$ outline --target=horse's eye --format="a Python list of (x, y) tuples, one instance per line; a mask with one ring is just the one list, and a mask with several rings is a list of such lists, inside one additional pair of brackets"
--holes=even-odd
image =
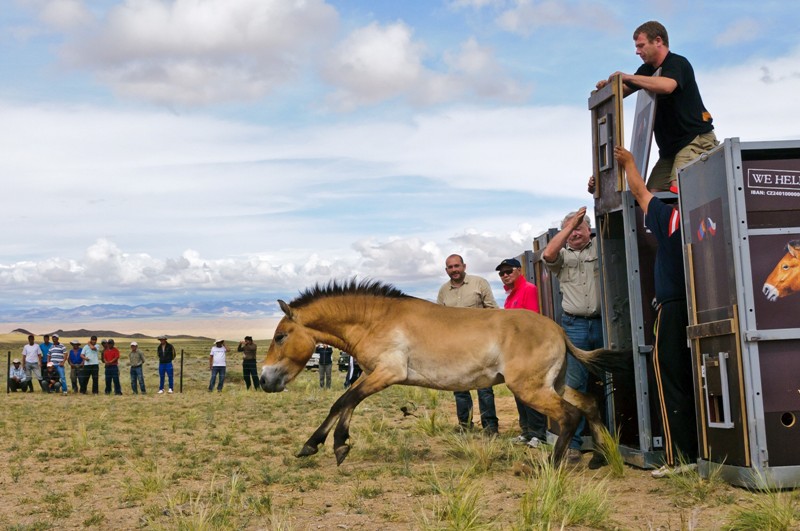
[(783, 270), (787, 270), (789, 269), (789, 265), (788, 264), (784, 264), (782, 267)]
[(287, 336), (287, 334), (283, 333), (279, 333), (274, 336), (274, 341), (279, 344), (280, 344), (284, 341)]

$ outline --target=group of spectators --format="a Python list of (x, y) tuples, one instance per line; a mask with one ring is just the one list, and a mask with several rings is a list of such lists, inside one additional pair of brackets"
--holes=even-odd
[[(656, 95), (654, 131), (659, 157), (646, 184), (630, 152), (620, 146), (615, 147), (614, 158), (624, 170), (630, 191), (645, 214), (645, 223), (658, 242), (655, 264), (655, 300), (658, 312), (653, 358), (657, 396), (660, 403), (665, 441), (664, 466), (653, 472), (653, 477), (665, 477), (694, 468), (698, 450), (692, 383), (691, 354), (686, 342), (687, 312), (679, 211), (653, 194), (666, 191), (677, 193), (677, 173), (679, 169), (718, 145), (711, 116), (704, 106), (691, 64), (687, 59), (670, 51), (667, 30), (660, 22), (650, 21), (639, 26), (633, 34), (636, 53), (643, 63), (634, 74), (616, 72), (595, 84), (600, 90), (619, 75), (625, 97), (643, 88)], [(552, 238), (542, 254), (543, 263), (559, 280), (562, 293), (562, 326), (572, 342), (581, 349), (590, 350), (603, 346), (599, 293), (596, 281), (598, 274), (597, 246), (592, 242), (588, 215), (584, 207), (563, 218), (560, 232)], [(446, 259), (446, 272), (451, 279), (440, 288), (437, 302), (447, 306), (493, 308), (497, 306), (487, 280), (466, 273), (466, 265), (461, 255), (453, 254)], [(507, 295), (504, 307), (538, 311), (536, 288), (521, 275), (521, 265), (516, 258), (502, 260), (497, 269)], [(536, 448), (545, 436), (544, 416), (517, 401), (521, 434), (517, 440)], [(483, 429), (488, 435), (497, 433), (498, 425), (492, 389), (477, 389)], [(579, 391), (586, 391), (588, 375), (586, 369), (568, 353), (566, 384)], [(457, 416), (461, 430), (472, 428), (472, 396), (466, 391), (455, 393)], [(567, 461), (580, 461), (582, 420), (567, 452)], [(589, 192), (593, 194), (595, 184), (593, 176), (589, 181)], [(682, 458), (690, 465), (681, 465)]]
[[(42, 343), (36, 344), (34, 334), (29, 334), (27, 343), (22, 350), (22, 359), (15, 358), (9, 371), (8, 387), (11, 392), (33, 392), (35, 380), (43, 392), (68, 394), (67, 367), (73, 393), (99, 394), (99, 367), (103, 363), (105, 380), (105, 394), (123, 395), (119, 367), (121, 355), (114, 339), (104, 339), (99, 342), (97, 336), (92, 336), (84, 346), (77, 340), (70, 341), (70, 349), (61, 343), (58, 334), (44, 335)], [(176, 357), (176, 350), (165, 335), (160, 335), (157, 349), (159, 384), (158, 394), (173, 394), (174, 376), (173, 361)], [(260, 390), (257, 366), (257, 346), (248, 335), (239, 345), (238, 351), (243, 353), (243, 374), (247, 389)], [(147, 394), (143, 368), (146, 360), (136, 341), (132, 341), (128, 352), (131, 390), (133, 394)], [(211, 372), (210, 392), (216, 383), (218, 392), (222, 390), (225, 381), (227, 348), (222, 339), (217, 339), (209, 354), (209, 368)]]
[[(99, 346), (97, 336), (92, 336), (84, 346), (77, 340), (70, 341), (70, 350), (60, 342), (59, 334), (44, 335), (42, 344), (36, 344), (34, 335), (30, 334), (26, 345), (22, 348), (22, 360), (14, 358), (9, 373), (8, 385), (11, 392), (34, 392), (33, 381), (37, 381), (43, 392), (68, 394), (68, 387), (66, 370), (68, 366), (72, 393), (88, 394), (89, 390), (89, 380), (91, 380), (91, 394), (99, 394), (99, 369), (101, 362), (104, 366), (105, 386), (105, 394), (123, 395), (119, 367), (121, 355), (114, 339), (102, 339)], [(175, 348), (167, 341), (167, 337), (162, 335), (158, 338), (160, 342), (158, 349), (160, 385), (159, 394), (164, 393), (165, 376), (168, 381), (167, 393), (173, 393), (173, 371), (172, 362), (175, 358)], [(145, 359), (135, 340), (130, 344), (129, 361), (131, 387), (133, 394), (146, 393), (143, 369)]]

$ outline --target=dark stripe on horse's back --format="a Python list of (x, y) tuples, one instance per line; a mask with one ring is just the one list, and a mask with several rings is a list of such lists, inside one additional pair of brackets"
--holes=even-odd
[(312, 287), (301, 292), (299, 296), (288, 304), (294, 308), (299, 308), (308, 304), (319, 298), (333, 297), (347, 295), (364, 295), (391, 298), (411, 298), (400, 290), (389, 284), (374, 280), (367, 279), (359, 280), (352, 278), (353, 279), (341, 281), (333, 280), (324, 285), (316, 284)]

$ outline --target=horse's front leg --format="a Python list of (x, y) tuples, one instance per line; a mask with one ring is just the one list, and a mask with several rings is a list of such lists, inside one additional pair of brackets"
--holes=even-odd
[(332, 406), (326, 418), (306, 442), (296, 457), (304, 457), (316, 454), (318, 451), (318, 446), (324, 443), (328, 435), (334, 424), (341, 415), (342, 407), (345, 402), (347, 396), (352, 393), (354, 387), (352, 385), (344, 394), (340, 396)]
[(337, 462), (337, 466), (341, 464), (347, 456), (350, 450), (350, 445), (346, 443), (349, 438), (349, 426), (354, 409), (362, 401), (369, 396), (378, 392), (393, 384), (397, 383), (401, 380), (395, 371), (387, 369), (378, 369), (365, 377), (360, 379), (350, 388), (351, 392), (341, 396), (342, 404), (338, 423), (334, 432), (334, 451)]

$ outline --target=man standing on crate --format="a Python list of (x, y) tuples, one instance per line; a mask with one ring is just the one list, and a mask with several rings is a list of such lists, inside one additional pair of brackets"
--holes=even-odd
[[(558, 277), (562, 299), (563, 312), (561, 325), (574, 345), (583, 350), (592, 350), (603, 347), (603, 336), (598, 279), (599, 273), (597, 246), (591, 236), (590, 219), (586, 214), (586, 208), (583, 207), (576, 212), (571, 212), (562, 220), (560, 232), (553, 237), (544, 249), (542, 256), (545, 266)], [(588, 370), (568, 352), (567, 360), (566, 385), (572, 388), (585, 393), (588, 386)], [(579, 462), (585, 420), (582, 416), (576, 431), (570, 443), (566, 459)], [(592, 460), (589, 467), (595, 467), (598, 463)]]
[[(633, 35), (636, 51), (643, 63), (633, 75), (615, 71), (607, 80), (600, 80), (595, 87), (599, 89), (607, 85), (614, 75), (621, 75), (624, 97), (642, 88), (657, 94), (657, 101), (654, 128), (655, 139), (659, 149), (659, 158), (652, 170), (646, 186), (651, 191), (661, 191), (670, 190), (677, 193), (677, 170), (718, 145), (714, 131), (712, 116), (704, 106), (692, 66), (686, 58), (670, 51), (667, 29), (658, 21), (650, 21), (638, 26)], [(652, 77), (658, 68), (662, 68), (660, 76)]]
[[(445, 306), (475, 308), (494, 308), (498, 307), (488, 282), (481, 277), (466, 274), (466, 265), (460, 255), (452, 254), (446, 258), (446, 272), (451, 279), (440, 287), (437, 298), (437, 303)], [(499, 424), (496, 413), (493, 389), (489, 387), (477, 390), (481, 421), (484, 432), (488, 435), (498, 434)], [(473, 429), (473, 401), (470, 391), (454, 391), (459, 429), (463, 431)]]

